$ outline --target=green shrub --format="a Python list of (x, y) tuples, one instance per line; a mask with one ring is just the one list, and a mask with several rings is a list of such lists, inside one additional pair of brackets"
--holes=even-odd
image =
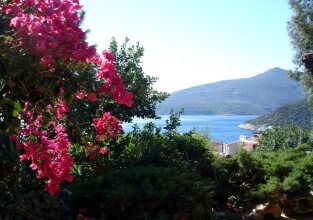
[(151, 123), (144, 126), (143, 130), (136, 129), (132, 132), (118, 136), (118, 137), (111, 141), (110, 146), (114, 146), (110, 150), (108, 162), (114, 169), (124, 168), (138, 166), (144, 166), (151, 165), (169, 167), (180, 167), (199, 172), (205, 176), (213, 176), (212, 165), (214, 159), (209, 138), (194, 131), (183, 134), (173, 132), (169, 133), (162, 133), (160, 129)]
[(251, 199), (251, 193), (258, 188), (258, 185), (264, 181), (264, 171), (262, 168), (261, 162), (257, 159), (253, 153), (244, 150), (240, 150), (234, 157), (230, 158), (226, 158), (217, 160), (215, 164), (216, 170), (216, 192), (215, 196), (217, 201), (222, 205), (226, 203), (230, 204), (232, 208), (239, 209), (243, 210), (252, 208), (257, 202)]
[(294, 148), (301, 144), (309, 142), (309, 130), (293, 124), (290, 124), (285, 126), (272, 128), (273, 129), (267, 129), (264, 134), (263, 133), (261, 137), (259, 140), (259, 145), (258, 150), (263, 151), (270, 151), (282, 149)]
[(263, 201), (274, 201), (279, 202), (284, 195), (297, 193), (308, 192), (313, 189), (313, 166), (312, 164), (313, 154), (308, 151), (310, 147), (307, 145), (301, 145), (295, 148), (282, 150), (278, 150), (274, 152), (260, 153), (255, 153), (257, 160), (260, 161), (262, 168), (264, 172), (264, 182), (260, 182), (258, 188), (254, 193), (255, 198), (258, 198)]
[(215, 164), (216, 168), (216, 188), (215, 199), (221, 204), (228, 203), (232, 208), (242, 210), (243, 212), (251, 210), (257, 204), (268, 202), (276, 202), (280, 203), (283, 198), (288, 195), (308, 192), (313, 189), (313, 154), (309, 150), (311, 146), (304, 144), (294, 148), (284, 149), (268, 152), (248, 152), (242, 149), (235, 157), (218, 160)]
[(68, 204), (63, 201), (60, 196), (52, 196), (42, 190), (42, 191), (33, 191), (27, 192), (21, 192), (13, 194), (14, 197), (7, 197), (5, 202), (6, 206), (0, 213), (0, 219), (15, 220), (21, 219), (26, 220), (45, 220), (64, 219), (64, 220), (73, 218), (72, 214), (73, 214)]
[(309, 191), (313, 189), (313, 154), (310, 152), (308, 155), (304, 157), (299, 160), (294, 168), (287, 178), (284, 179), (283, 186), (284, 190), (289, 191), (303, 191), (301, 192)]
[(86, 209), (91, 217), (106, 219), (178, 219), (183, 216), (189, 219), (212, 219), (212, 194), (213, 190), (211, 182), (202, 178), (198, 175), (185, 169), (146, 166), (144, 167), (135, 167), (112, 171), (107, 173), (99, 172), (87, 181), (80, 182), (73, 185), (73, 190), (74, 194), (73, 201), (76, 207), (82, 207)]

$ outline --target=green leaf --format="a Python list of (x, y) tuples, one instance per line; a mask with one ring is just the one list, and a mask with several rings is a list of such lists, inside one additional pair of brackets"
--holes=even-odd
[(22, 109), (21, 105), (19, 101), (16, 101), (14, 105), (14, 108), (17, 112), (22, 110)]
[(17, 117), (18, 113), (18, 111), (17, 110), (13, 110), (12, 115), (14, 116), (12, 117)]

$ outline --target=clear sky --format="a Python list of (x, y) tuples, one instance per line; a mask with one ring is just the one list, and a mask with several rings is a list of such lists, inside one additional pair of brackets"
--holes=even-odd
[(140, 45), (144, 47), (145, 51), (142, 65), (146, 74), (159, 77), (159, 81), (155, 84), (155, 88), (161, 91), (171, 92), (193, 86), (222, 80), (249, 77), (265, 71), (273, 67), (280, 67), (286, 69), (292, 68), (292, 49), (288, 35), (287, 23), (292, 14), (288, 4), (288, 0), (80, 0), (86, 12), (83, 28), (91, 30), (87, 37), (90, 43), (97, 44), (99, 50), (107, 48), (111, 38), (115, 37), (119, 43), (123, 42), (126, 36), (130, 38), (132, 43), (139, 41)]

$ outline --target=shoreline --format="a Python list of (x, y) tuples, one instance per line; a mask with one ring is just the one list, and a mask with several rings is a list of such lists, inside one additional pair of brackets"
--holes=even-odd
[(255, 125), (247, 123), (243, 123), (243, 124), (238, 125), (238, 128), (245, 129), (245, 130), (249, 130), (257, 132), (263, 132), (269, 128), (271, 127), (271, 126), (263, 124), (264, 125)]

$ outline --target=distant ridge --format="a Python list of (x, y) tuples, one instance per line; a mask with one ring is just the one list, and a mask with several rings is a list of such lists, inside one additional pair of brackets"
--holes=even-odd
[(306, 99), (299, 101), (290, 103), (284, 106), (277, 109), (273, 112), (259, 117), (255, 119), (249, 120), (238, 126), (249, 130), (264, 130), (270, 126), (281, 126), (286, 125), (292, 123), (304, 127), (312, 127), (312, 121), (313, 114), (310, 110)]
[(184, 114), (195, 115), (219, 115), (223, 114), (232, 115), (262, 115), (268, 113), (281, 106), (290, 102), (300, 100), (304, 98), (304, 93), (299, 83), (291, 79), (284, 69), (276, 67), (265, 72), (250, 78), (229, 80), (192, 87), (175, 92), (173, 92), (169, 98), (157, 106), (157, 113), (161, 115), (169, 113), (171, 109), (177, 111), (184, 107)]

